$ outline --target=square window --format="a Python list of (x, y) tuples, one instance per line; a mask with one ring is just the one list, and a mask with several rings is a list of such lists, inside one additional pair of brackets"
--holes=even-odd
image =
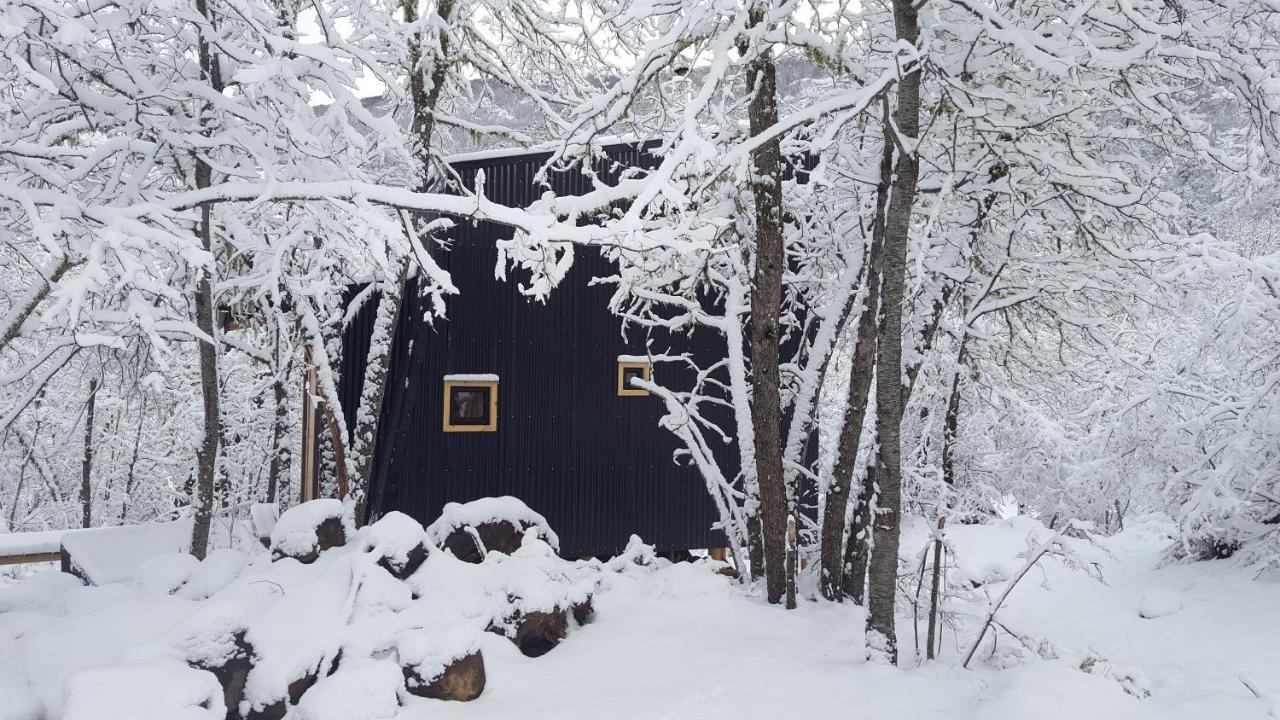
[(636, 377), (646, 381), (651, 381), (651, 365), (648, 361), (632, 359), (624, 360), (619, 359), (617, 369), (617, 395), (625, 397), (647, 396), (651, 393), (646, 389), (632, 385), (631, 380)]
[(497, 429), (497, 414), (498, 384), (497, 380), (451, 379), (446, 375), (444, 393), (443, 428), (444, 432), (491, 432)]

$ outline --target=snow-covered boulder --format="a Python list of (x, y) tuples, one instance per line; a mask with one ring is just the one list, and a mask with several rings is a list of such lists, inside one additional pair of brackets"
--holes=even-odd
[(149, 558), (142, 562), (136, 574), (136, 581), (143, 590), (156, 594), (173, 594), (185, 585), (200, 564), (199, 560), (187, 553), (167, 553)]
[(220, 548), (210, 552), (194, 571), (178, 593), (179, 596), (195, 600), (203, 600), (218, 592), (231, 583), (240, 573), (248, 561), (248, 555), (242, 551), (230, 548)]
[(404, 685), (404, 678), (400, 666), (389, 660), (370, 660), (343, 663), (333, 675), (323, 679), (304, 694), (298, 706), (300, 720), (392, 720), (399, 710), (399, 694)]
[(1139, 614), (1141, 618), (1152, 619), (1178, 613), (1182, 608), (1182, 601), (1180, 595), (1174, 591), (1162, 588), (1153, 588), (1144, 593), (1139, 605)]
[(426, 531), (414, 518), (397, 511), (392, 511), (365, 529), (362, 538), (363, 550), (377, 557), (377, 563), (398, 579), (402, 580), (413, 574), (424, 562), (429, 551)]
[(223, 720), (226, 716), (222, 689), (213, 673), (177, 664), (158, 663), (138, 665), (126, 665), (82, 671), (68, 680), (63, 720)]
[(594, 576), (576, 577), (568, 569), (568, 564), (556, 556), (552, 548), (536, 537), (532, 528), (523, 539), (523, 545), (509, 557), (501, 557), (485, 565), (501, 577), (501, 587), (507, 602), (488, 630), (508, 637), (527, 657), (538, 657), (550, 651), (565, 638), (572, 627), (587, 622), (593, 614), (592, 595), (596, 581)]
[(46, 571), (37, 573), (13, 585), (0, 588), (0, 614), (18, 611), (32, 611), (51, 612), (60, 614), (65, 611), (63, 596), (70, 589), (83, 586), (83, 581), (80, 577), (62, 572)]
[(322, 552), (328, 549), (345, 545), (348, 538), (354, 534), (354, 525), (348, 508), (339, 500), (329, 498), (305, 502), (290, 508), (281, 515), (271, 532), (271, 551), (275, 558), (293, 558), (305, 564), (314, 562)]
[(245, 638), (247, 629), (243, 607), (235, 602), (217, 602), (203, 607), (185, 621), (174, 631), (171, 642), (184, 661), (195, 668), (211, 672), (217, 679), (222, 689), (224, 705), (229, 711), (227, 718), (241, 718), (239, 708), (245, 697), (246, 682), (255, 661), (255, 651)]
[(397, 651), (409, 693), (423, 697), (456, 701), (470, 701), (480, 696), (486, 684), (485, 668), (476, 629), (465, 625), (456, 625), (451, 627), (416, 630), (401, 634), (397, 640)]
[(445, 506), (440, 517), (427, 528), (428, 539), (437, 546), (450, 551), (456, 558), (473, 563), (481, 563), (489, 552), (511, 554), (521, 546), (526, 531), (533, 529), (542, 540), (558, 552), (559, 547), (558, 538), (541, 515), (535, 512), (517, 498), (504, 496), (493, 498), (483, 498), (463, 504), (450, 503)]

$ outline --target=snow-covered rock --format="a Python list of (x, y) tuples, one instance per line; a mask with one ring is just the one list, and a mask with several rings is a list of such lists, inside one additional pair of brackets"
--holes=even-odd
[(363, 550), (377, 557), (377, 563), (398, 579), (403, 579), (414, 573), (424, 562), (430, 549), (425, 529), (412, 517), (393, 510), (365, 529), (361, 535)]
[(200, 565), (200, 561), (188, 553), (167, 553), (146, 559), (140, 564), (136, 576), (137, 583), (146, 591), (157, 594), (172, 594), (184, 586)]
[(127, 665), (88, 670), (77, 674), (68, 681), (63, 720), (213, 720), (224, 720), (226, 714), (221, 687), (212, 673), (178, 664), (159, 663), (143, 665)]
[(407, 688), (410, 693), (424, 697), (444, 700), (469, 701), (479, 697), (487, 682), (477, 629), (464, 625), (449, 626), (415, 630), (401, 634), (397, 640), (397, 653), (405, 675)]
[(399, 707), (399, 693), (405, 683), (400, 666), (388, 659), (344, 662), (334, 674), (321, 680), (303, 695), (298, 707), (301, 720), (391, 720), (397, 714)]
[(1182, 609), (1182, 598), (1177, 592), (1163, 588), (1152, 588), (1142, 595), (1139, 607), (1139, 614), (1142, 618), (1153, 619), (1177, 613)]
[(69, 589), (83, 586), (83, 581), (78, 577), (65, 573), (54, 571), (46, 571), (37, 573), (13, 585), (0, 588), (0, 614), (24, 610), (36, 610), (59, 613), (64, 612), (63, 596)]
[(180, 596), (196, 600), (201, 600), (209, 597), (221, 590), (232, 582), (244, 568), (248, 560), (247, 554), (239, 550), (228, 548), (220, 548), (210, 552), (202, 562), (194, 570), (179, 592)]
[(426, 529), (429, 539), (437, 546), (448, 550), (461, 560), (476, 563), (481, 562), (489, 552), (511, 554), (521, 546), (527, 530), (534, 529), (538, 537), (554, 550), (559, 550), (558, 537), (546, 522), (545, 518), (514, 497), (504, 496), (495, 498), (483, 498), (463, 504), (450, 503), (445, 506), (440, 517)]
[(305, 564), (314, 562), (323, 551), (346, 544), (348, 538), (354, 534), (354, 526), (349, 509), (341, 501), (334, 499), (319, 499), (296, 505), (282, 514), (271, 532), (271, 548), (273, 555), (278, 558), (291, 557)]

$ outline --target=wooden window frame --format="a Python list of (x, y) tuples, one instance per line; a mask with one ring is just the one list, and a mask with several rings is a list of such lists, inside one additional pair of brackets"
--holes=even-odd
[[(490, 380), (481, 381), (477, 380), (444, 380), (442, 426), (443, 432), (493, 432), (497, 431), (498, 415), (498, 400), (499, 382)], [(467, 424), (455, 424), (451, 422), (451, 397), (455, 388), (487, 388), (489, 392), (489, 422), (483, 425)]]
[(647, 382), (652, 380), (652, 363), (647, 361), (617, 361), (616, 390), (618, 397), (642, 397), (651, 395), (649, 389), (630, 387), (625, 384), (625, 378), (626, 370), (633, 369), (639, 369), (643, 371), (642, 378)]

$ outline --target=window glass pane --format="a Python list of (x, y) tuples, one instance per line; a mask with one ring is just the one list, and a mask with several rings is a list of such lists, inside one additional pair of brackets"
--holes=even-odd
[(455, 424), (471, 424), (484, 425), (489, 423), (489, 389), (481, 387), (461, 387), (452, 389), (451, 400), (451, 422)]
[(624, 389), (638, 389), (631, 381), (633, 377), (643, 379), (645, 375), (645, 368), (637, 367), (623, 367), (623, 385)]

